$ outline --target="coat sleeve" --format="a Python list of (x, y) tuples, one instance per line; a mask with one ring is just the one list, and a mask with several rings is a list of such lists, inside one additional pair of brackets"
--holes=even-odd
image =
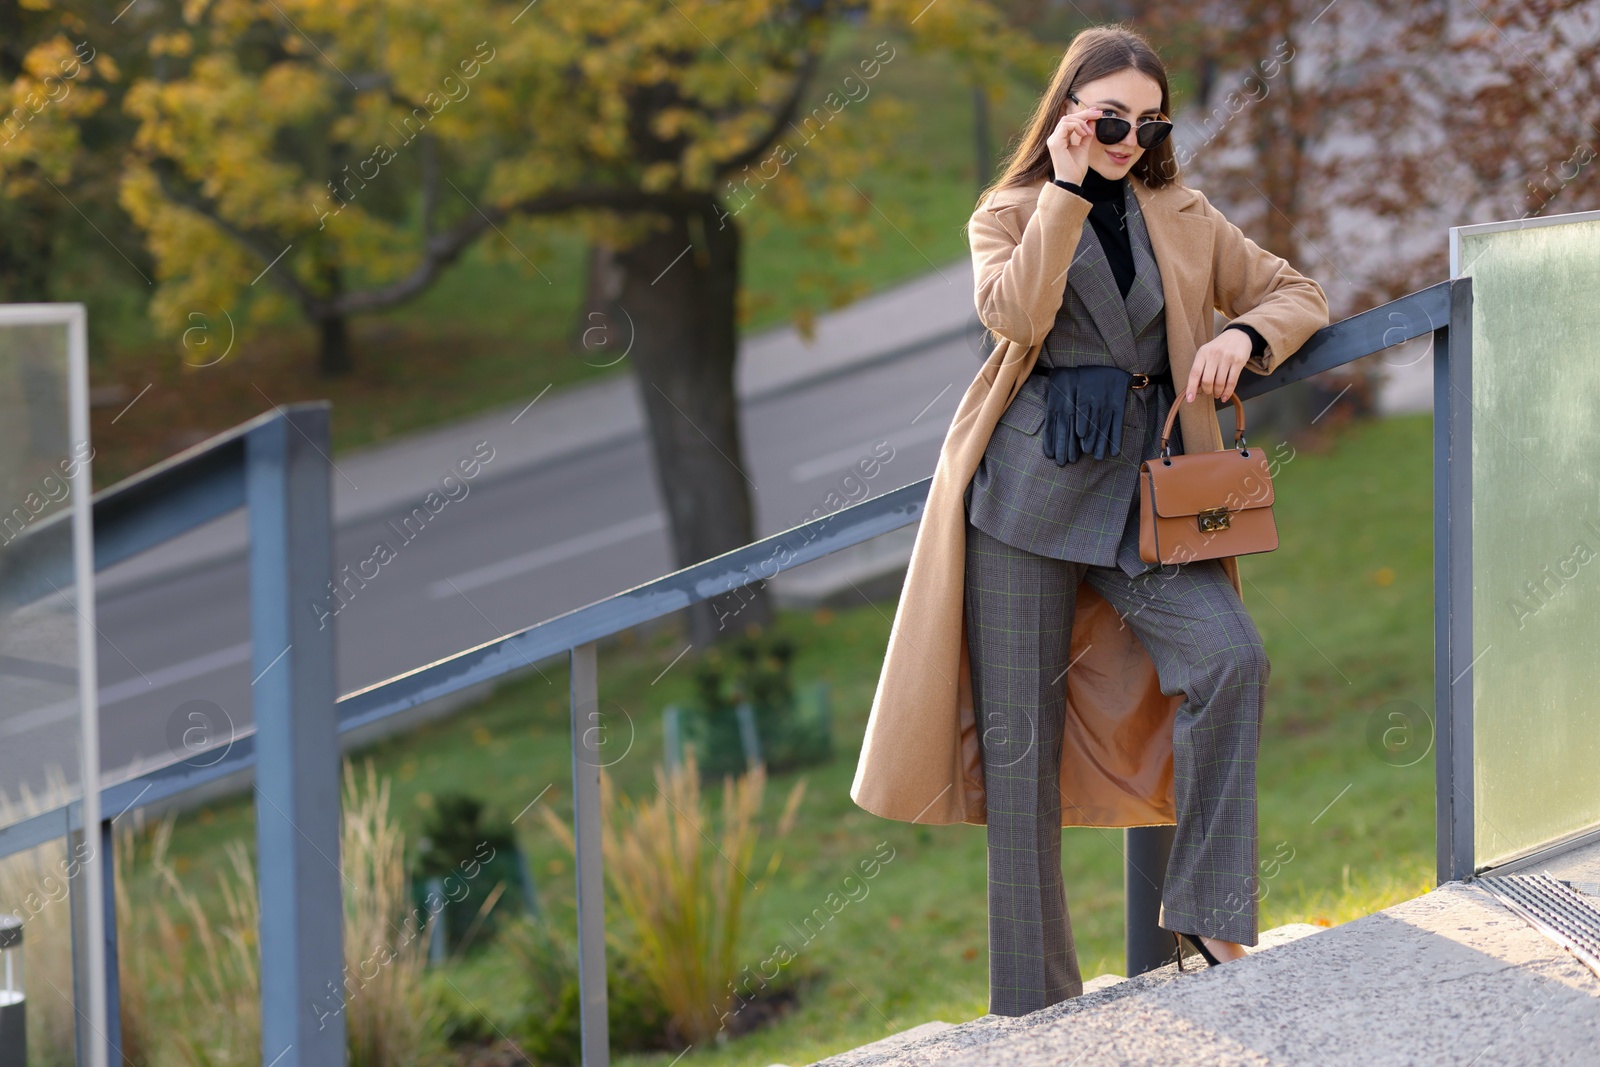
[(1015, 204), (993, 204), (993, 196), (976, 210), (967, 224), (975, 281), (975, 299), (979, 320), (997, 335), (1031, 348), (1049, 333), (1064, 295), (1067, 268), (1072, 259), (1091, 205), (1089, 201), (1052, 183), (1045, 183), (1033, 212), (1023, 227), (1018, 224), (1023, 210)]
[(1201, 194), (1204, 210), (1216, 226), (1213, 273), (1215, 307), (1236, 324), (1250, 326), (1263, 337), (1268, 345), (1261, 359), (1254, 356), (1243, 366), (1258, 374), (1269, 374), (1330, 320), (1325, 292), (1316, 281), (1297, 272), (1286, 260), (1258, 246)]

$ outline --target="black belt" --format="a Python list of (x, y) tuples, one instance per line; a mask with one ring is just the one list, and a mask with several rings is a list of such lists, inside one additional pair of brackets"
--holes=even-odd
[[(1141, 390), (1157, 383), (1162, 383), (1175, 388), (1169, 367), (1154, 375), (1137, 372), (1132, 373), (1130, 384), (1130, 390)], [(1036, 361), (1031, 371), (1034, 374), (1047, 375), (1053, 368)]]

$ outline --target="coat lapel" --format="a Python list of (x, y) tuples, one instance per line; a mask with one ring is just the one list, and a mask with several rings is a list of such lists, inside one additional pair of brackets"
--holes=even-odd
[(1132, 184), (1159, 269), (1162, 285), (1172, 377), (1181, 390), (1193, 367), (1195, 326), (1190, 316), (1209, 315), (1207, 290), (1212, 264), (1215, 234), (1213, 223), (1203, 214), (1180, 210), (1198, 200), (1198, 194), (1184, 188), (1169, 187), (1153, 191), (1135, 177)]

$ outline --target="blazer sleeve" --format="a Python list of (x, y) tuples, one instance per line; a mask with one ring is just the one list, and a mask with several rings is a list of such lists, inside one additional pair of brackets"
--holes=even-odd
[(975, 301), (980, 322), (999, 336), (1029, 347), (1041, 342), (1051, 329), (1064, 294), (1067, 268), (1073, 257), (1091, 206), (1088, 200), (1047, 181), (1040, 192), (1035, 209), (1024, 225), (1019, 225), (1023, 209), (1016, 204), (993, 203), (993, 196), (976, 210), (967, 224), (975, 281)]
[(1259, 374), (1269, 374), (1330, 320), (1325, 292), (1316, 281), (1296, 271), (1286, 260), (1260, 247), (1201, 195), (1204, 210), (1215, 224), (1213, 279), (1215, 308), (1231, 319), (1230, 325), (1249, 326), (1266, 340), (1266, 350), (1259, 359), (1254, 354), (1243, 366)]

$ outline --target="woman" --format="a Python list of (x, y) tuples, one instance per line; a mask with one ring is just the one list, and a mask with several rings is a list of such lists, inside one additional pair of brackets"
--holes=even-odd
[[(1240, 958), (1257, 941), (1255, 763), (1269, 664), (1244, 603), (1232, 557), (1153, 567), (1138, 558), (1137, 466), (1158, 452), (1161, 427), (1182, 392), (1173, 452), (1222, 448), (1215, 401), (1230, 398), (1243, 368), (1267, 374), (1329, 320), (1322, 288), (1249, 240), (1200, 194), (1177, 181), (1166, 71), (1148, 42), (1129, 29), (1108, 25), (1075, 36), (1008, 164), (969, 222), (979, 317), (999, 341), (964, 398), (944, 443), (896, 617), (851, 796), (866, 809), (894, 819), (987, 823), (991, 1013), (1019, 1016), (1081, 993), (1082, 985), (1061, 883), (1061, 826), (1177, 824), (1159, 922), (1214, 963)], [(1214, 337), (1213, 308), (1235, 320)]]

